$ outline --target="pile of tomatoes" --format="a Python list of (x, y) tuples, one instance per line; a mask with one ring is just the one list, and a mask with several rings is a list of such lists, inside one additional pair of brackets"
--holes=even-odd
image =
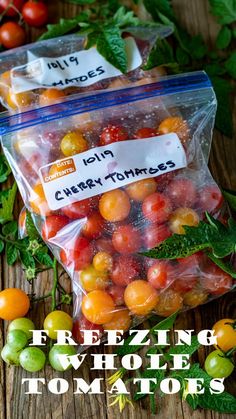
[[(184, 234), (184, 225), (197, 226), (200, 220), (204, 218), (205, 210), (216, 216), (224, 202), (219, 188), (211, 181), (200, 186), (182, 170), (134, 182), (123, 187), (106, 192), (101, 195), (75, 202), (56, 211), (51, 211), (45, 197), (43, 187), (38, 178), (38, 170), (42, 163), (37, 157), (33, 156), (28, 162), (19, 161), (19, 170), (33, 184), (28, 196), (28, 206), (35, 218), (43, 238), (52, 248), (73, 279), (75, 295), (75, 311), (74, 334), (79, 342), (83, 341), (80, 329), (129, 329), (133, 323), (152, 313), (156, 313), (161, 316), (168, 316), (177, 310), (194, 307), (228, 291), (232, 285), (232, 278), (212, 263), (201, 253), (177, 261), (155, 260), (139, 255), (142, 251), (153, 248), (174, 233)], [(164, 118), (157, 127), (143, 126), (130, 133), (125, 126), (109, 124), (100, 129), (93, 146), (102, 146), (132, 138), (138, 140), (173, 132), (177, 133), (186, 149), (188, 145), (189, 129), (186, 122), (180, 116)], [(64, 132), (47, 133), (44, 137), (53, 151), (54, 160), (83, 152), (91, 148), (87, 125), (85, 130), (74, 129)], [(56, 164), (51, 164), (48, 175), (56, 174), (58, 169)]]
[(0, 14), (1, 19), (4, 19), (0, 27), (0, 43), (4, 48), (9, 49), (18, 47), (26, 43), (26, 31), (24, 27), (24, 23), (28, 24), (29, 26), (38, 27), (44, 26), (48, 20), (48, 8), (45, 2), (41, 1), (30, 0), (26, 1), (22, 0), (0, 0)]

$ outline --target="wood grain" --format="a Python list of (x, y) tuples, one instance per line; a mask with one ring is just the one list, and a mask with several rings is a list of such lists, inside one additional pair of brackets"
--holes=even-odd
[[(135, 408), (128, 406), (122, 416), (119, 412), (118, 407), (109, 407), (108, 394), (95, 396), (83, 395), (73, 395), (73, 377), (82, 377), (90, 383), (95, 377), (106, 377), (103, 371), (97, 372), (90, 370), (90, 359), (79, 371), (69, 372), (62, 375), (54, 372), (48, 367), (37, 376), (48, 379), (59, 377), (65, 377), (69, 382), (70, 390), (67, 394), (60, 396), (54, 396), (42, 385), (42, 395), (25, 395), (25, 387), (21, 385), (21, 379), (29, 377), (21, 368), (17, 369), (9, 368), (1, 363), (0, 375), (1, 379), (0, 390), (0, 419), (78, 419), (106, 419), (124, 418), (137, 419), (144, 419), (151, 416), (148, 398), (134, 404)], [(172, 0), (177, 15), (185, 27), (193, 34), (201, 32), (205, 40), (211, 45), (219, 28), (215, 21), (208, 11), (208, 0)], [(218, 319), (222, 317), (231, 317), (236, 318), (236, 293), (231, 293), (226, 296), (201, 307), (183, 314), (178, 318), (177, 327), (180, 328), (200, 330), (204, 328), (208, 328)], [(236, 154), (236, 141), (224, 137), (218, 133), (214, 133), (213, 143), (210, 161), (210, 166), (213, 176), (219, 184), (225, 187), (236, 189), (236, 172), (235, 168)], [(168, 419), (172, 418), (181, 419), (232, 419), (232, 415), (225, 415), (203, 410), (192, 411), (186, 403), (182, 403), (178, 396), (167, 396), (158, 400), (158, 413), (152, 417), (159, 419)], [(15, 286), (22, 288), (29, 292), (30, 287), (25, 280), (20, 265), (10, 269), (2, 259), (0, 271), (1, 277), (0, 288)], [(51, 21), (56, 22), (59, 17), (72, 17), (79, 11), (79, 7), (62, 1), (49, 2)], [(44, 273), (36, 279), (33, 287), (37, 297), (47, 292), (51, 289), (52, 273)], [(50, 302), (46, 301), (34, 307), (30, 314), (40, 329), (42, 321), (50, 309)], [(227, 381), (227, 386), (236, 397), (235, 375)], [(32, 29), (28, 31), (31, 40), (36, 40), (41, 33), (41, 30)], [(207, 350), (201, 349), (198, 354), (198, 360), (202, 366)], [(2, 346), (6, 332), (1, 323), (0, 336), (0, 346)], [(68, 278), (64, 277), (65, 286), (68, 286)], [(104, 348), (95, 350), (103, 354)], [(96, 353), (93, 349), (89, 354)]]

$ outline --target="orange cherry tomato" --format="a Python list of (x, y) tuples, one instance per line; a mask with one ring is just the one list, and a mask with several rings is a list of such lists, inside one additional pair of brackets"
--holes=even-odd
[(124, 309), (119, 308), (113, 315), (113, 317), (111, 321), (107, 323), (103, 324), (104, 331), (105, 330), (120, 330), (125, 331), (129, 329), (131, 325), (131, 317), (129, 313), (129, 310), (124, 308)]
[(148, 196), (154, 193), (157, 189), (157, 185), (156, 181), (152, 178), (147, 178), (149, 179), (145, 179), (132, 183), (126, 187), (126, 191), (130, 198), (134, 200), (139, 202), (142, 201)]
[(217, 336), (217, 347), (219, 347), (222, 351), (226, 352), (236, 346), (236, 324), (235, 320), (231, 319), (222, 319), (217, 322), (216, 322), (212, 328), (214, 332), (215, 336)]
[(158, 128), (158, 133), (161, 134), (176, 133), (182, 142), (184, 143), (188, 140), (189, 136), (189, 128), (186, 121), (184, 120), (180, 117), (168, 117), (161, 122)]
[(199, 217), (197, 213), (193, 210), (190, 208), (182, 207), (184, 208), (179, 208), (174, 211), (171, 216), (169, 221), (169, 225), (170, 229), (173, 233), (180, 234), (185, 234), (185, 230), (184, 230), (183, 226), (197, 226), (199, 223)]
[(105, 271), (106, 272), (107, 272), (111, 271), (113, 264), (113, 259), (111, 255), (109, 253), (105, 252), (99, 252), (94, 256), (93, 261), (94, 268), (98, 271), (101, 272)]
[(61, 141), (60, 147), (63, 154), (67, 157), (86, 151), (88, 148), (88, 144), (86, 140), (80, 132), (70, 132), (65, 135)]
[(9, 90), (6, 98), (7, 104), (8, 104), (10, 108), (15, 109), (29, 106), (33, 101), (33, 97), (32, 93), (28, 92), (18, 93), (13, 93), (13, 92), (10, 88)]
[(39, 102), (40, 106), (49, 106), (59, 102), (62, 101), (65, 96), (65, 95), (62, 90), (61, 90), (50, 88), (51, 89), (47, 89), (40, 95)]
[(208, 294), (205, 290), (196, 288), (195, 290), (195, 288), (185, 294), (184, 297), (184, 304), (191, 307), (195, 307), (206, 302), (207, 298), (208, 298)]
[(150, 313), (154, 309), (158, 302), (159, 298), (156, 290), (145, 280), (140, 279), (132, 282), (126, 287), (124, 295), (125, 304), (132, 313), (139, 316), (144, 316)]
[(183, 300), (182, 296), (178, 293), (170, 289), (167, 289), (167, 290), (161, 293), (159, 297), (159, 301), (156, 307), (156, 313), (161, 316), (166, 317), (170, 316), (172, 314), (183, 307)]
[(129, 198), (127, 194), (123, 191), (119, 189), (116, 189), (103, 194), (99, 202), (99, 209), (102, 216), (105, 220), (112, 222), (122, 221), (128, 217), (131, 207)]
[(38, 183), (33, 187), (32, 192), (29, 198), (29, 204), (33, 212), (37, 214), (42, 216), (46, 216), (50, 215), (51, 211), (48, 205), (44, 192), (43, 187), (41, 183)]
[(111, 296), (107, 292), (99, 290), (94, 290), (85, 295), (82, 301), (81, 309), (84, 317), (92, 323), (98, 324), (102, 324), (111, 322), (115, 311), (115, 307), (114, 302)]
[(95, 290), (102, 290), (106, 288), (109, 284), (109, 280), (107, 272), (103, 271), (103, 272), (97, 270), (94, 266), (91, 265), (87, 267), (80, 273), (80, 279), (83, 289), (88, 292)]
[(0, 318), (7, 320), (15, 320), (13, 319), (24, 317), (27, 313), (29, 309), (30, 305), (30, 301), (28, 296), (23, 290), (15, 288), (9, 288), (0, 292)]

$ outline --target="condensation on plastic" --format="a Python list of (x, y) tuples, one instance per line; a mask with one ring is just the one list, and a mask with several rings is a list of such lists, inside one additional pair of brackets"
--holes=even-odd
[[(0, 54), (0, 98), (2, 105), (8, 109), (11, 113), (22, 111), (34, 107), (42, 106), (41, 98), (47, 89), (39, 88), (30, 91), (14, 94), (12, 90), (11, 81), (11, 72), (14, 68), (31, 62), (31, 61), (41, 57), (58, 58), (71, 54), (85, 50), (87, 39), (85, 36), (71, 35), (61, 37), (35, 43), (18, 48), (13, 51), (4, 52)], [(60, 97), (51, 98), (49, 104), (64, 101), (65, 97), (85, 92), (110, 88), (117, 88), (125, 86), (130, 83), (142, 84), (146, 84), (151, 81), (154, 76), (154, 70), (144, 72), (140, 66), (134, 70), (122, 75), (116, 77), (104, 79), (87, 87), (76, 86), (76, 85), (64, 88), (61, 99)], [(157, 38), (163, 38), (167, 36), (172, 32), (172, 28), (164, 27), (151, 28), (142, 29), (138, 28), (127, 29), (127, 33), (134, 37), (137, 46), (139, 50), (144, 64)], [(159, 69), (160, 74), (163, 75), (163, 70)], [(155, 78), (159, 73), (155, 72)]]
[[(216, 197), (216, 205), (212, 204), (211, 213), (218, 218), (222, 218), (223, 209), (219, 190), (212, 177), (207, 166), (206, 158), (209, 152), (216, 109), (216, 98), (208, 78), (203, 71), (171, 77), (164, 77), (158, 82), (143, 86), (126, 88), (114, 91), (98, 92), (56, 105), (26, 112), (20, 115), (2, 116), (0, 127), (3, 148), (17, 182), (26, 207), (31, 211), (34, 222), (41, 235), (45, 221), (53, 214), (45, 216), (47, 205), (41, 194), (34, 189), (39, 182), (39, 168), (64, 157), (60, 149), (60, 143), (65, 134), (72, 131), (81, 132), (90, 148), (99, 147), (99, 140), (102, 129), (110, 124), (120, 126), (127, 131), (129, 139), (133, 139), (138, 129), (148, 127), (157, 130), (161, 123), (172, 117), (178, 117), (185, 131), (179, 134), (187, 156), (187, 167), (156, 178), (155, 190), (169, 197), (171, 186), (177, 179), (189, 180), (197, 193), (190, 199), (190, 190), (186, 190), (186, 197), (191, 200), (191, 207), (200, 219), (204, 219), (207, 193), (210, 199)], [(66, 224), (58, 233), (46, 242), (59, 261), (64, 260), (64, 266), (71, 278), (74, 294), (74, 334), (80, 343), (83, 339), (79, 329), (128, 328), (140, 322), (151, 313), (167, 316), (179, 309), (185, 310), (206, 302), (228, 291), (233, 288), (232, 278), (213, 265), (205, 255), (200, 253), (185, 259), (166, 263), (164, 270), (167, 276), (163, 281), (163, 285), (152, 283), (152, 294), (143, 303), (145, 315), (135, 315), (135, 302), (133, 309), (126, 309), (123, 297), (125, 290), (124, 282), (129, 283), (141, 278), (146, 282), (151, 269), (160, 267), (160, 262), (140, 255), (140, 251), (147, 250), (148, 235), (159, 230), (159, 236), (170, 232), (171, 223), (170, 219), (160, 225), (147, 221), (142, 212), (142, 205), (130, 199), (131, 207), (128, 221), (140, 235), (140, 247), (135, 254), (121, 255), (113, 248), (112, 239), (120, 224), (115, 222), (105, 222), (100, 235), (85, 246), (89, 252), (89, 258), (79, 270), (81, 255), (76, 248), (83, 234), (83, 230), (89, 218), (89, 214), (83, 218), (67, 219)], [(105, 326), (95, 319), (91, 324), (82, 313), (81, 304), (87, 293), (81, 283), (81, 274), (88, 265), (93, 263), (93, 258), (98, 251), (106, 251), (112, 256), (112, 268), (108, 273), (104, 292), (108, 299), (112, 296), (113, 305), (111, 319)], [(90, 212), (98, 210), (99, 197), (94, 197), (90, 203)], [(120, 276), (114, 278), (114, 271), (121, 263)], [(153, 297), (156, 302), (154, 308), (148, 309)], [(63, 215), (64, 208), (54, 213), (59, 217)], [(180, 205), (186, 207), (186, 203), (176, 205), (173, 200), (173, 211)], [(98, 300), (99, 316), (104, 309)]]

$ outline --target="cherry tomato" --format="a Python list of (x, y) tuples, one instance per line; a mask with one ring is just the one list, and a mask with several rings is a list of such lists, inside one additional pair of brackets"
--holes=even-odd
[(52, 339), (56, 340), (57, 338), (57, 330), (65, 330), (72, 331), (73, 321), (70, 315), (63, 311), (56, 310), (51, 312), (50, 312), (46, 317), (44, 321), (44, 330), (48, 330), (48, 336)]
[(147, 276), (148, 281), (155, 289), (159, 289), (166, 288), (169, 283), (173, 280), (173, 269), (169, 262), (163, 261), (157, 261), (148, 269)]
[(101, 235), (103, 227), (104, 227), (104, 220), (101, 215), (97, 212), (93, 212), (93, 213), (89, 215), (85, 224), (82, 229), (82, 232), (84, 236), (90, 239), (95, 239), (99, 237)]
[(167, 193), (171, 201), (175, 207), (191, 207), (195, 204), (197, 196), (197, 193), (196, 188), (192, 181), (188, 179), (184, 179), (180, 178), (181, 179), (174, 179), (169, 185), (167, 191)]
[[(0, 0), (0, 13), (5, 12), (6, 16), (8, 16), (13, 17), (18, 15), (17, 9), (19, 11), (21, 11), (24, 1), (25, 0)], [(15, 7), (13, 8), (8, 6), (12, 5)]]
[(89, 199), (84, 199), (84, 200), (73, 203), (62, 208), (62, 211), (64, 215), (71, 219), (77, 219), (86, 217), (90, 213), (93, 206), (93, 202), (91, 198), (87, 198)]
[(189, 128), (186, 121), (185, 121), (180, 117), (168, 117), (161, 122), (158, 128), (158, 133), (161, 134), (175, 133), (177, 134), (179, 138), (183, 143), (187, 141), (189, 137)]
[(109, 284), (109, 281), (107, 272), (102, 272), (97, 270), (91, 265), (82, 270), (80, 274), (80, 279), (83, 289), (88, 292), (90, 291), (97, 290), (101, 289), (102, 290), (106, 288)]
[(134, 135), (134, 138), (137, 139), (141, 139), (153, 137), (158, 135), (155, 129), (148, 127), (145, 127), (138, 129)]
[(170, 229), (173, 233), (180, 234), (185, 234), (185, 231), (183, 226), (197, 226), (199, 222), (199, 218), (197, 213), (193, 210), (191, 208), (183, 207), (184, 208), (179, 208), (174, 211), (171, 216), (169, 221), (169, 225)]
[(207, 374), (214, 378), (226, 378), (231, 375), (234, 369), (234, 366), (230, 359), (226, 358), (223, 352), (219, 350), (216, 350), (212, 352), (207, 356), (204, 366)]
[(195, 288), (191, 290), (184, 295), (184, 304), (191, 307), (195, 307), (206, 302), (206, 301), (208, 297), (208, 293), (202, 289)]
[(132, 183), (126, 187), (126, 191), (130, 198), (131, 199), (138, 202), (143, 200), (147, 197), (155, 192), (157, 188), (157, 184), (155, 180), (152, 178), (147, 178), (149, 179), (145, 179)]
[(143, 241), (144, 239), (144, 245), (146, 249), (150, 249), (153, 248), (171, 236), (171, 233), (169, 229), (166, 225), (162, 224), (155, 224), (153, 223), (144, 230)]
[(139, 316), (144, 316), (150, 313), (156, 306), (158, 302), (159, 298), (156, 290), (151, 285), (151, 284), (144, 280), (140, 279), (132, 282), (126, 287), (124, 295), (125, 304), (132, 313)]
[(129, 198), (127, 194), (123, 191), (119, 189), (116, 189), (103, 194), (99, 202), (99, 209), (101, 214), (104, 219), (108, 221), (113, 222), (121, 221), (128, 217), (131, 207)]
[(184, 258), (181, 258), (177, 259), (179, 268), (179, 270), (185, 272), (186, 270), (190, 270), (191, 272), (195, 272), (199, 269), (199, 265), (200, 266), (204, 256), (205, 255), (200, 252), (198, 252), (194, 254)]
[(27, 313), (29, 309), (30, 305), (30, 301), (28, 296), (23, 290), (15, 288), (8, 288), (0, 292), (0, 318), (7, 320), (13, 320), (20, 317), (24, 317)]
[(214, 264), (209, 264), (204, 270), (202, 274), (201, 281), (203, 288), (213, 295), (221, 295), (228, 291), (229, 291), (232, 286), (232, 277), (228, 274), (220, 269), (219, 267)]
[(9, 89), (8, 92), (6, 99), (7, 103), (8, 104), (10, 108), (15, 109), (29, 106), (33, 101), (33, 96), (30, 92), (14, 93), (13, 93), (12, 89)]
[(47, 217), (43, 225), (42, 230), (42, 238), (46, 241), (50, 240), (52, 238), (57, 235), (59, 231), (65, 227), (68, 223), (68, 218), (64, 216), (58, 215), (52, 215)]
[(26, 39), (26, 35), (25, 31), (18, 23), (14, 22), (6, 22), (1, 26), (0, 31), (0, 44), (2, 44), (5, 48), (9, 49), (18, 47), (24, 44)]
[(107, 291), (111, 297), (112, 297), (115, 304), (115, 306), (119, 306), (124, 305), (124, 294), (125, 288), (121, 286), (116, 285), (112, 285), (108, 287)]
[(149, 221), (158, 223), (162, 223), (166, 221), (169, 217), (172, 209), (172, 206), (170, 201), (168, 197), (163, 194), (157, 192), (148, 196), (144, 201), (142, 206), (142, 210), (144, 215)]
[(196, 285), (198, 281), (198, 278), (189, 273), (190, 274), (182, 274), (184, 275), (180, 277), (175, 280), (171, 287), (174, 291), (181, 293), (185, 293), (193, 289)]
[(81, 308), (82, 312), (86, 319), (93, 323), (98, 324), (102, 324), (110, 322), (112, 319), (115, 311), (115, 307), (114, 302), (111, 296), (107, 292), (99, 290), (94, 290), (89, 293), (83, 297)]
[(73, 324), (72, 333), (75, 340), (82, 344), (84, 343), (84, 330), (98, 330), (100, 333), (101, 334), (97, 337), (94, 336), (93, 343), (97, 343), (95, 342), (101, 337), (103, 330), (102, 326), (92, 323), (89, 321), (83, 316), (79, 317), (81, 318), (75, 320)]
[(40, 106), (45, 107), (43, 106), (48, 106), (61, 102), (65, 96), (64, 92), (58, 89), (52, 88), (51, 88), (43, 91), (39, 98), (39, 102)]
[(33, 188), (29, 198), (29, 204), (33, 212), (37, 214), (42, 216), (46, 216), (50, 215), (51, 211), (48, 205), (44, 192), (43, 187), (41, 183), (37, 183)]
[(70, 132), (65, 135), (61, 141), (60, 147), (63, 154), (67, 157), (72, 156), (85, 151), (88, 149), (88, 144), (86, 140), (81, 133), (77, 132)]
[(126, 286), (136, 278), (138, 278), (140, 274), (140, 266), (136, 258), (132, 256), (128, 255), (122, 255), (115, 259), (114, 263), (113, 264), (113, 268), (111, 274), (111, 278), (113, 282), (117, 285), (122, 286)]
[(201, 208), (204, 213), (206, 211), (212, 213), (216, 211), (222, 206), (223, 202), (223, 197), (221, 192), (217, 185), (211, 185), (204, 188), (199, 191), (199, 204)]
[(125, 331), (129, 329), (131, 325), (131, 317), (129, 313), (128, 309), (122, 308), (124, 309), (119, 308), (113, 315), (113, 317), (111, 321), (104, 324), (103, 325), (104, 330), (120, 330)]
[(24, 5), (22, 9), (22, 14), (25, 21), (27, 23), (31, 26), (36, 27), (44, 26), (47, 23), (48, 19), (48, 9), (45, 3), (38, 1), (28, 0)]
[(156, 307), (156, 313), (161, 316), (166, 317), (170, 316), (172, 314), (183, 307), (183, 299), (181, 295), (177, 292), (176, 292), (171, 289), (167, 289), (167, 290), (161, 293), (159, 297), (159, 301)]
[(231, 319), (222, 319), (217, 322), (216, 322), (212, 328), (213, 332), (214, 330), (214, 335), (217, 336), (217, 345), (222, 351), (226, 352), (236, 346), (236, 330), (235, 326), (236, 324), (235, 320)]
[(171, 172), (165, 173), (164, 173), (156, 177), (155, 176), (156, 183), (157, 181), (157, 186), (158, 192), (164, 192), (168, 190), (168, 186), (170, 183), (174, 178), (178, 172), (178, 170), (176, 170)]
[(128, 135), (124, 128), (120, 126), (110, 125), (108, 125), (108, 126), (104, 128), (100, 136), (100, 145), (103, 146), (116, 142), (121, 141), (127, 140), (128, 139)]
[(91, 263), (93, 256), (93, 248), (90, 242), (86, 238), (82, 237), (78, 237), (75, 241), (71, 241), (65, 244), (65, 248), (60, 251), (60, 258), (63, 264), (67, 267), (71, 268), (75, 270), (80, 270), (85, 268)]
[(98, 239), (97, 239), (95, 243), (96, 250), (99, 252), (105, 252), (111, 255), (115, 253), (115, 250), (113, 246), (112, 241), (110, 238), (102, 237)]
[(112, 239), (113, 245), (116, 251), (122, 254), (135, 253), (139, 251), (141, 246), (141, 239), (139, 231), (134, 227), (130, 225), (122, 225), (124, 226), (119, 226), (115, 232), (113, 234)]
[(111, 255), (109, 253), (105, 252), (99, 252), (94, 256), (93, 260), (93, 264), (94, 268), (100, 272), (106, 271), (104, 272), (110, 272), (112, 268), (113, 264), (113, 259)]

